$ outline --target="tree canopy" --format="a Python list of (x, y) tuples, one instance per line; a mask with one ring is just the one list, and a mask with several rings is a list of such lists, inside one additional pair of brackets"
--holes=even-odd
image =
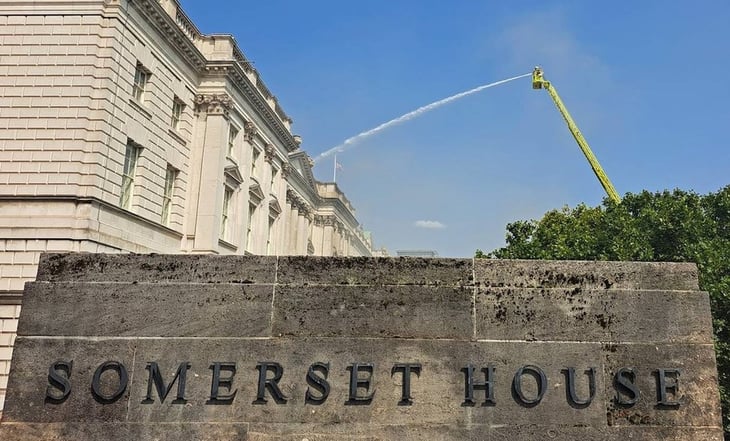
[(605, 198), (601, 206), (591, 207), (581, 204), (573, 208), (566, 207), (548, 212), (540, 220), (516, 221), (507, 225), (506, 246), (486, 254), (477, 249), (477, 257), (517, 259), (598, 260), (693, 262), (698, 265), (700, 288), (710, 294), (726, 439), (730, 441), (730, 185), (714, 193), (699, 195), (691, 191), (674, 190), (653, 193), (646, 191), (636, 194), (628, 193), (619, 205)]

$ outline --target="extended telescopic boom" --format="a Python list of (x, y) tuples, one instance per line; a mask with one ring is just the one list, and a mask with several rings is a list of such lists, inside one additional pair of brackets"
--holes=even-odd
[(539, 66), (534, 68), (532, 79), (532, 85), (533, 89), (543, 89), (547, 90), (567, 124), (569, 129), (589, 163), (593, 171), (611, 200), (619, 204), (621, 200), (613, 185), (590, 148), (587, 142), (576, 125), (552, 84), (544, 79), (542, 70)]

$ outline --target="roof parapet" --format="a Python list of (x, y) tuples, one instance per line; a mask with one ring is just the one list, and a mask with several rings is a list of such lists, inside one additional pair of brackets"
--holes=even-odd
[(205, 57), (211, 60), (218, 61), (231, 60), (239, 63), (251, 81), (264, 98), (267, 104), (271, 108), (288, 130), (291, 130), (292, 119), (288, 116), (280, 105), (277, 98), (271, 92), (260, 77), (252, 62), (245, 56), (232, 35), (226, 34), (215, 34), (207, 35), (203, 34), (186, 14), (177, 0), (157, 0), (165, 11), (175, 22), (180, 29)]

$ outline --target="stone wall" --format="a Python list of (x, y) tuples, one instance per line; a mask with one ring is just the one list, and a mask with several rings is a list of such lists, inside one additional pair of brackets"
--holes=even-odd
[(19, 314), (20, 314), (20, 305), (10, 305), (0, 304), (0, 409), (2, 409), (5, 397), (12, 353), (12, 347), (15, 340)]
[(2, 440), (93, 439), (194, 440), (538, 440), (722, 440), (708, 295), (698, 291), (696, 267), (690, 264), (468, 260), (464, 259), (252, 257), (72, 254), (42, 256), (37, 282), (26, 288), (0, 434)]

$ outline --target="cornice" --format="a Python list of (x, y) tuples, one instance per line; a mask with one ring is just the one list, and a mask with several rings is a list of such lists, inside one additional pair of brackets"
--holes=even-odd
[(339, 198), (321, 198), (321, 202), (319, 206), (324, 207), (329, 206), (333, 208), (335, 212), (344, 217), (349, 225), (357, 226), (358, 222), (353, 213), (351, 209), (346, 206)]
[(307, 216), (313, 212), (311, 205), (307, 203), (305, 199), (298, 195), (295, 191), (291, 189), (287, 189), (286, 198), (287, 203), (291, 204), (293, 208), (296, 208), (299, 212), (300, 215)]
[(317, 191), (316, 184), (312, 171), (312, 168), (314, 164), (313, 160), (302, 150), (298, 150), (289, 153), (290, 161), (299, 161), (301, 165), (300, 169), (305, 172), (302, 174), (298, 173), (306, 182), (311, 188), (313, 192), (319, 199), (319, 195)]
[(251, 182), (253, 183), (249, 186), (249, 192), (250, 200), (256, 205), (258, 205), (264, 200), (265, 196), (259, 184), (255, 182)]
[(224, 174), (229, 177), (235, 182), (238, 187), (245, 181), (241, 173), (239, 167), (235, 164), (231, 163), (224, 168)]
[[(263, 118), (277, 137), (288, 151), (295, 151), (300, 145), (281, 120), (291, 122), (290, 118), (286, 115), (276, 99), (262, 82), (253, 83), (245, 73), (252, 72), (258, 79), (258, 74), (241, 52), (234, 40), (233, 47), (233, 60), (215, 61), (207, 60), (195, 44), (195, 40), (208, 38), (198, 33), (191, 21), (178, 9), (177, 20), (170, 16), (157, 0), (129, 0), (131, 4), (138, 8), (143, 16), (171, 43), (198, 72), (205, 75), (224, 76), (230, 80), (240, 90), (254, 108)], [(267, 103), (267, 98), (274, 101), (274, 109)]]
[[(311, 172), (311, 168), (307, 168), (307, 163), (301, 163), (302, 168), (308, 176), (308, 177), (301, 173), (298, 167), (292, 165), (287, 181), (299, 190), (302, 194), (306, 193), (305, 200), (309, 201), (314, 206), (318, 206), (322, 203), (322, 199), (316, 189), (313, 176)], [(289, 163), (290, 165), (309, 157), (304, 152), (299, 150), (289, 154)]]
[(119, 0), (17, 0), (10, 1), (0, 1), (0, 10), (3, 15), (48, 15), (48, 13), (62, 15), (78, 15), (99, 14), (101, 9), (109, 6), (116, 7), (119, 5)]
[[(183, 237), (182, 233), (138, 214), (122, 208), (114, 204), (96, 197), (86, 196), (60, 195), (19, 196), (14, 196), (4, 195), (0, 197), (0, 201), (20, 201), (32, 203), (43, 202), (71, 202), (77, 204), (90, 204), (107, 209), (125, 217), (130, 218), (167, 234), (169, 234), (179, 238)], [(97, 241), (91, 238), (82, 238), (85, 240)], [(85, 230), (98, 232), (98, 230), (87, 229)], [(105, 245), (115, 247), (117, 246), (105, 243)]]
[(317, 194), (315, 190), (310, 187), (307, 182), (299, 172), (293, 171), (288, 179), (288, 182), (297, 184), (296, 187), (304, 191), (306, 195), (303, 195), (304, 199), (310, 201), (312, 205), (316, 206), (320, 205), (321, 201), (321, 197)]
[[(199, 71), (203, 71), (207, 63), (206, 59), (196, 46), (193, 40), (194, 34), (189, 35), (185, 32), (189, 26), (182, 26), (186, 23), (178, 23), (166, 12), (158, 0), (129, 0), (130, 4), (136, 7), (140, 10), (142, 16), (155, 27), (173, 46), (179, 50), (185, 60)], [(182, 27), (186, 27), (185, 31)]]
[(298, 150), (299, 146), (294, 137), (282, 122), (276, 111), (270, 107), (259, 87), (252, 83), (250, 79), (245, 72), (243, 66), (240, 62), (232, 61), (209, 61), (205, 67), (205, 73), (209, 75), (219, 75), (224, 76), (242, 92), (249, 102), (268, 124), (272, 131), (281, 142), (288, 152)]
[(277, 217), (281, 214), (282, 210), (281, 206), (276, 198), (272, 198), (269, 202), (269, 210), (270, 214), (274, 213), (273, 217)]

